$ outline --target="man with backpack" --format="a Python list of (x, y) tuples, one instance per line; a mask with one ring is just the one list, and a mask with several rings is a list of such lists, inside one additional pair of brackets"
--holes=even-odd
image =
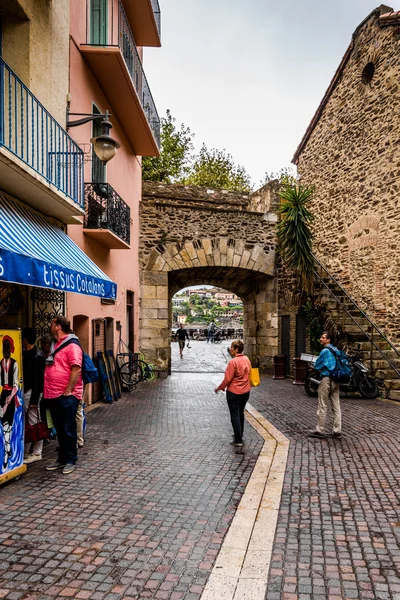
[(341, 418), (340, 395), (340, 384), (332, 379), (332, 375), (337, 367), (337, 357), (340, 352), (336, 347), (331, 344), (331, 336), (328, 331), (324, 331), (321, 336), (320, 341), (323, 348), (315, 363), (315, 369), (321, 372), (322, 378), (318, 390), (317, 424), (315, 430), (309, 433), (308, 437), (315, 438), (326, 438), (325, 428), (328, 404), (330, 400), (333, 416), (333, 425), (332, 438), (341, 439)]
[(44, 376), (44, 396), (47, 402), (57, 434), (59, 449), (58, 460), (46, 468), (50, 471), (60, 469), (65, 475), (74, 471), (77, 460), (77, 432), (76, 417), (79, 403), (82, 401), (84, 388), (82, 374), (83, 353), (77, 337), (71, 333), (70, 322), (65, 316), (58, 316), (52, 320), (50, 327), (51, 334), (56, 341), (50, 354), (47, 358)]

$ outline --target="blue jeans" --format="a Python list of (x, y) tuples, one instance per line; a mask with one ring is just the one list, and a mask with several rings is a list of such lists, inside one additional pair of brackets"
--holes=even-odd
[(243, 443), (244, 419), (244, 412), (245, 406), (249, 398), (250, 391), (244, 394), (237, 395), (227, 390), (226, 395), (233, 429), (235, 438), (235, 443)]
[(77, 461), (77, 436), (76, 417), (79, 401), (74, 395), (68, 396), (61, 396), (57, 398), (50, 399), (48, 403), (55, 428), (57, 432), (57, 437), (59, 445), (59, 450), (58, 461), (63, 464), (75, 464)]

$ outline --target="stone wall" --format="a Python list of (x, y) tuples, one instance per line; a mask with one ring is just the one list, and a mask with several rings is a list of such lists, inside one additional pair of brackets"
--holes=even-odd
[(314, 247), (317, 256), (357, 302), (394, 340), (400, 336), (400, 260), (398, 252), (400, 235), (399, 192), (400, 187), (399, 148), (400, 128), (400, 90), (399, 15), (381, 16), (389, 8), (381, 7), (372, 13), (355, 31), (352, 42), (295, 156), (302, 183), (315, 186), (316, 190), (311, 209), (315, 216), (314, 229), (315, 238)]
[(204, 188), (144, 182), (140, 214), (140, 277), (141, 285), (140, 348), (147, 357), (157, 363), (160, 370), (167, 372), (170, 366), (171, 298), (178, 290), (190, 285), (203, 284), (217, 285), (237, 294), (244, 301), (244, 335), (247, 353), (255, 364), (259, 364), (265, 370), (272, 369), (272, 356), (277, 353), (278, 322), (277, 317), (277, 297), (275, 279), (275, 220), (272, 215), (248, 210), (250, 196), (224, 191), (208, 190)]

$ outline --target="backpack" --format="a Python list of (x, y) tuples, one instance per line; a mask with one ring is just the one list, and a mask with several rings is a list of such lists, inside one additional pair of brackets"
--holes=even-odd
[(349, 383), (352, 375), (352, 367), (350, 361), (348, 357), (343, 351), (339, 350), (335, 351), (331, 348), (327, 348), (334, 354), (336, 360), (336, 364), (334, 369), (330, 374), (330, 378), (335, 382), (344, 384)]
[(73, 338), (68, 340), (52, 352), (53, 357), (57, 352), (72, 343), (77, 345), (81, 348), (82, 352), (82, 379), (84, 384), (93, 383), (99, 380), (99, 375), (98, 370), (94, 364), (91, 358), (88, 354), (84, 352), (77, 338)]

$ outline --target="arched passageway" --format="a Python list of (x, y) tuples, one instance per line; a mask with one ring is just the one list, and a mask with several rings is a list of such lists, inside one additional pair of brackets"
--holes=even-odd
[(276, 225), (277, 215), (272, 210), (277, 204), (272, 188), (266, 188), (261, 196), (252, 196), (220, 190), (215, 191), (194, 186), (170, 185), (144, 181), (140, 215), (140, 239), (139, 250), (141, 293), (140, 306), (139, 347), (149, 361), (153, 362), (164, 375), (170, 373), (170, 346), (172, 307), (172, 296), (183, 287), (205, 284), (217, 286), (232, 291), (242, 299), (244, 306), (244, 338), (247, 353), (254, 364), (258, 364), (263, 371), (270, 371), (272, 367), (272, 357), (278, 352), (278, 310), (275, 271)]
[[(191, 242), (187, 242), (180, 248), (175, 244), (166, 248), (164, 254), (154, 251), (143, 274), (141, 309), (140, 346), (142, 351), (149, 360), (157, 364), (159, 370), (167, 374), (171, 372), (170, 336), (172, 322), (172, 298), (176, 292), (185, 287), (203, 284), (221, 287), (237, 294), (243, 300), (244, 318), (243, 328), (246, 351), (253, 364), (258, 364), (263, 371), (269, 371), (272, 366), (272, 356), (277, 353), (278, 331), (277, 306), (274, 271), (274, 253), (266, 254), (259, 245), (255, 245), (252, 252), (248, 252), (244, 260), (241, 251), (242, 240), (233, 240), (229, 248), (232, 252), (227, 256), (228, 249), (227, 240), (198, 240), (196, 246)], [(198, 259), (195, 255), (202, 255), (209, 246), (214, 265), (195, 266)], [(182, 258), (191, 250), (192, 267), (187, 267)], [(234, 266), (239, 258), (244, 266)], [(226, 246), (226, 253), (222, 252)]]

